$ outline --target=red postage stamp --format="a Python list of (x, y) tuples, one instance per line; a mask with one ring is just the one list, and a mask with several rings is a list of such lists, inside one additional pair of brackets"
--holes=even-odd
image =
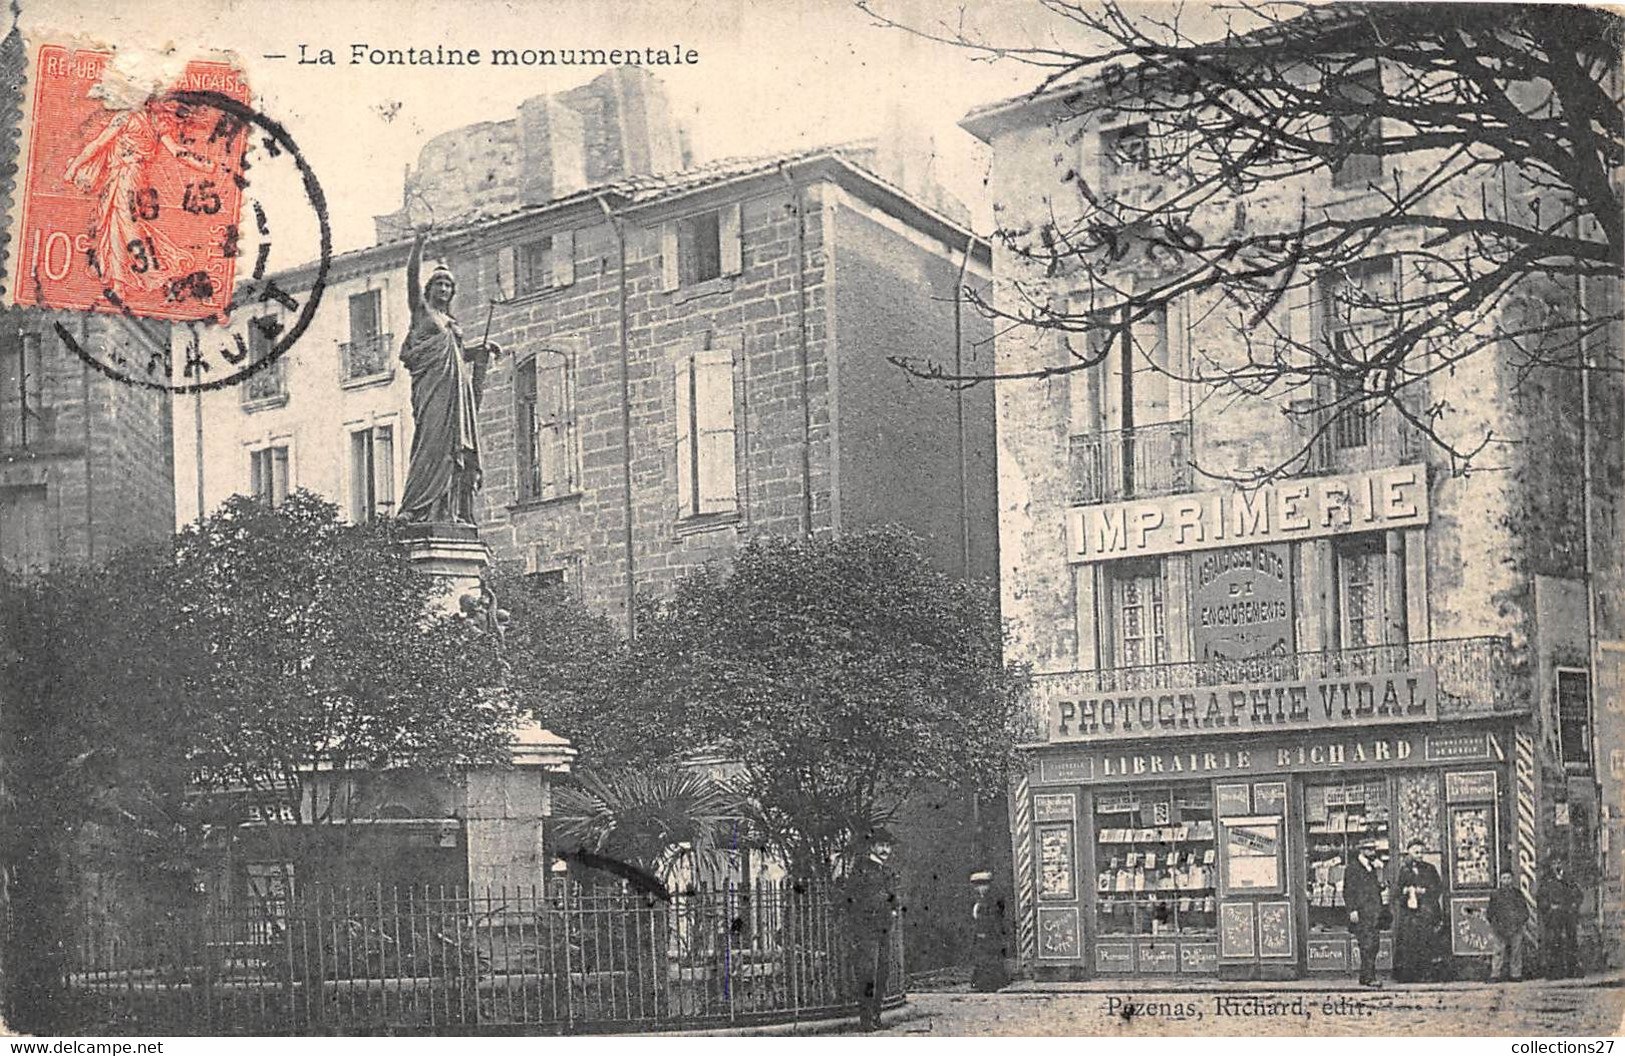
[(232, 297), (248, 135), (246, 123), (207, 102), (213, 96), (249, 103), (248, 89), (238, 69), (220, 61), (193, 61), (169, 90), (154, 95), (107, 76), (111, 53), (43, 44), (36, 51), (27, 159), (12, 287), (15, 304), (53, 308), (127, 313), (142, 317), (180, 321), (222, 317)]

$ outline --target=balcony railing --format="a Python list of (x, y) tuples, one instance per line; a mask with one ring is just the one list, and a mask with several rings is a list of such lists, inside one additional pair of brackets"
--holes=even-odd
[(1044, 682), (1064, 683), (1070, 693), (1106, 695), (1227, 685), (1250, 685), (1397, 674), (1431, 667), (1438, 680), (1440, 718), (1467, 718), (1516, 712), (1523, 706), (1510, 672), (1510, 642), (1504, 637), (1472, 637), (1288, 654), (1240, 660), (1221, 659), (1168, 663), (1032, 676), (1035, 688), (1042, 690)]
[(1127, 498), (1161, 496), (1188, 490), (1191, 486), (1190, 424), (1186, 419), (1116, 431), (1071, 436), (1070, 441), (1073, 492), (1072, 501), (1078, 505), (1092, 505)]
[(390, 371), (393, 346), (393, 335), (389, 333), (380, 333), (340, 344), (342, 377), (346, 381), (355, 381), (386, 374)]

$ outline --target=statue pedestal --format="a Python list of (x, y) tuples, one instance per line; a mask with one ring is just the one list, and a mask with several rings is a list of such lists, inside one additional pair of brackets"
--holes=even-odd
[(455, 610), (461, 596), (468, 593), (479, 594), (481, 576), (490, 558), (477, 527), (450, 523), (424, 523), (405, 526), (402, 537), (411, 560), (422, 569), (443, 579), (445, 586), (442, 603)]
[[(510, 764), (470, 766), (464, 770), (462, 815), (465, 828), (468, 884), (477, 893), (542, 885), (548, 875), (543, 830), (551, 811), (551, 791), (556, 775), (568, 773), (576, 751), (566, 739), (548, 731), (533, 719), (525, 718), (515, 727)], [(481, 595), (481, 576), (490, 559), (477, 527), (448, 523), (406, 525), (401, 532), (411, 562), (442, 581), (445, 586), (434, 603), (455, 614), (464, 595)]]

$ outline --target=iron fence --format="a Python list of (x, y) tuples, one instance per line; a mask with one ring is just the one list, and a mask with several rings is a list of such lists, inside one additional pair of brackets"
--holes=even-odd
[[(246, 1034), (576, 1033), (663, 1030), (822, 1018), (852, 1009), (854, 946), (839, 906), (822, 887), (786, 883), (698, 888), (662, 899), (624, 888), (587, 887), (555, 881), (533, 887), (471, 890), (444, 888), (321, 889), (287, 899), (254, 899), (171, 916), (141, 934), (84, 934), (71, 958), (66, 983), (69, 1022), (77, 1033)], [(893, 1004), (902, 998), (901, 941), (892, 929), (888, 997)]]
[(1504, 637), (1485, 636), (1389, 644), (1354, 648), (1286, 653), (1243, 659), (1213, 659), (1035, 675), (1033, 684), (1064, 683), (1067, 692), (1106, 694), (1230, 685), (1262, 684), (1404, 673), (1424, 668), (1433, 669), (1438, 679), (1440, 717), (1461, 717), (1509, 713), (1525, 706), (1515, 689), (1510, 660), (1510, 640)]
[(1192, 488), (1192, 475), (1189, 420), (1180, 420), (1107, 432), (1070, 436), (1069, 445), (1072, 474), (1072, 501), (1078, 505), (1091, 505), (1133, 497), (1152, 497), (1178, 493)]

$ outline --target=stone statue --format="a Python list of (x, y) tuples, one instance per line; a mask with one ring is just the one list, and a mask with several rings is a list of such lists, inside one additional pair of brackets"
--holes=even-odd
[(408, 471), (398, 515), (406, 521), (476, 525), (475, 496), (481, 477), (477, 412), (489, 359), (501, 350), (488, 341), (466, 346), (460, 325), (450, 312), (456, 284), (451, 271), (442, 264), (435, 267), (426, 285), (420, 285), (421, 264), (429, 231), (420, 229), (410, 254), (407, 273), (407, 287), (410, 300), (410, 327), (399, 356), (411, 375), (414, 430)]

